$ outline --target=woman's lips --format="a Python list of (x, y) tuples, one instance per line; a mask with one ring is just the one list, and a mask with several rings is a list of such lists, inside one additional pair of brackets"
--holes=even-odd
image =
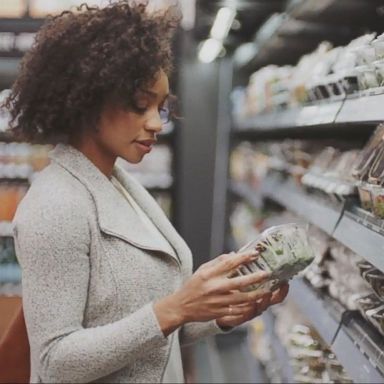
[(156, 142), (152, 140), (146, 140), (144, 141), (135, 141), (136, 146), (142, 151), (146, 153), (148, 153), (152, 150), (153, 144)]

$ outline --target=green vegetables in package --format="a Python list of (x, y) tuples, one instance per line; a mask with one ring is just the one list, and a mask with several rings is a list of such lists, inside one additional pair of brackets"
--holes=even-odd
[(259, 238), (240, 249), (239, 252), (249, 251), (254, 249), (259, 252), (258, 258), (254, 261), (237, 269), (236, 275), (245, 275), (253, 272), (264, 271), (269, 272), (271, 275), (267, 282), (250, 286), (248, 290), (274, 291), (281, 283), (290, 279), (299, 272), (308, 266), (314, 260), (314, 253), (309, 243), (306, 226), (298, 224), (287, 224), (273, 227), (272, 227), (262, 233)]

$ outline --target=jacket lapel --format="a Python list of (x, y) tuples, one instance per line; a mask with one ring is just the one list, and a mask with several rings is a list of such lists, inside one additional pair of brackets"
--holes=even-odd
[[(163, 252), (179, 261), (175, 254), (171, 254), (155, 239), (150, 236), (146, 228), (131, 209), (122, 194), (114, 187), (112, 183), (87, 157), (70, 145), (58, 144), (49, 156), (54, 161), (66, 169), (86, 187), (94, 199), (100, 228), (105, 233), (117, 237), (140, 249)], [(129, 192), (138, 204), (150, 218), (173, 247), (177, 253), (182, 252), (189, 252), (189, 249), (176, 232), (158, 205), (143, 187), (119, 167), (115, 166), (113, 172), (115, 176)]]
[(155, 200), (141, 184), (128, 173), (116, 164), (113, 171), (114, 176), (118, 179), (144, 211), (163, 235), (169, 242), (175, 250), (177, 255), (191, 255), (190, 249), (175, 229)]

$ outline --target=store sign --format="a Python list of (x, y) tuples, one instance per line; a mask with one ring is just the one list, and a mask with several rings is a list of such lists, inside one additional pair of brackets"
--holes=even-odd
[(35, 33), (21, 33), (17, 34), (8, 32), (0, 32), (0, 52), (3, 56), (8, 54), (14, 56), (18, 54), (23, 54), (32, 47), (35, 37)]

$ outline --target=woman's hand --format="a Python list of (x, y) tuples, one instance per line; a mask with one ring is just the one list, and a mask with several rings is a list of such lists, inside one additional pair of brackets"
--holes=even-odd
[(262, 314), (266, 309), (272, 305), (280, 303), (284, 300), (288, 293), (289, 287), (288, 283), (284, 283), (286, 284), (281, 285), (279, 289), (272, 293), (268, 293), (263, 296), (258, 300), (253, 303), (245, 304), (246, 311), (240, 315), (231, 315), (225, 316), (216, 320), (219, 327), (224, 328), (234, 327), (242, 324)]
[(269, 275), (264, 272), (253, 273), (246, 276), (227, 278), (241, 264), (246, 264), (256, 259), (258, 254), (254, 251), (250, 253), (227, 254), (222, 255), (202, 265), (182, 287), (173, 294), (162, 299), (155, 303), (154, 309), (161, 328), (165, 336), (171, 333), (177, 328), (186, 323), (207, 321), (228, 316), (232, 318), (242, 319), (249, 316), (250, 310), (249, 302), (253, 304), (263, 297), (258, 291), (242, 292), (240, 291), (247, 286), (265, 281)]

